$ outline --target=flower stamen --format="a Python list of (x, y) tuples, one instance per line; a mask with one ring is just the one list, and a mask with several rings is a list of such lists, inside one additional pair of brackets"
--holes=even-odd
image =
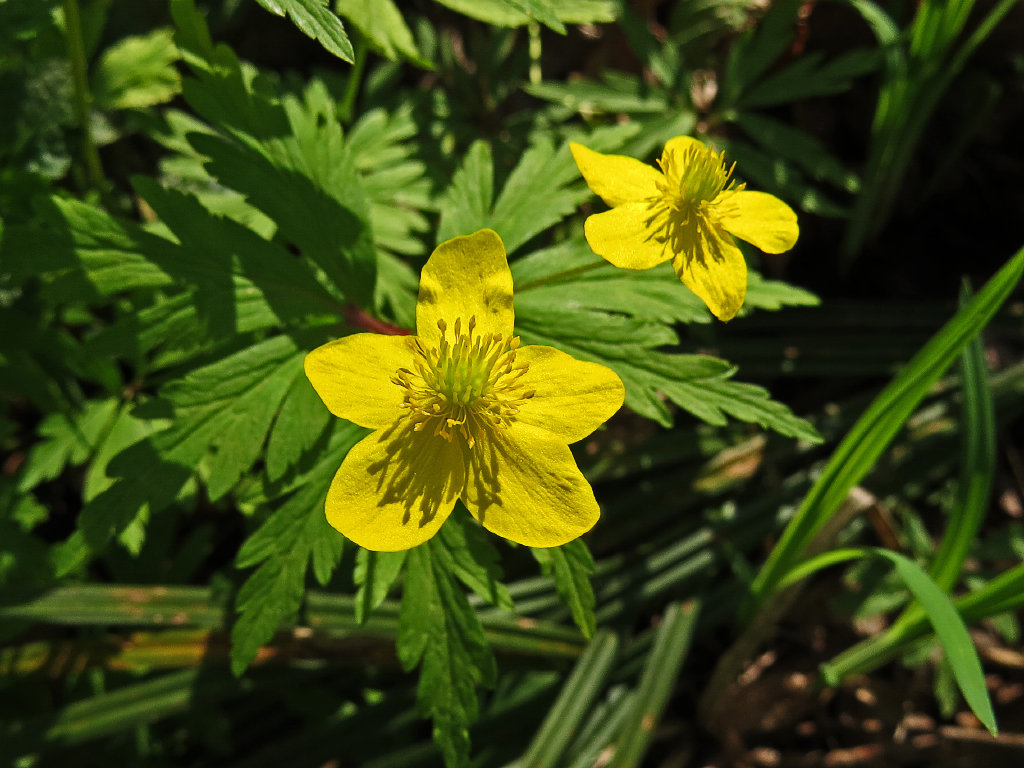
[(449, 325), (442, 319), (436, 325), (442, 334), (436, 346), (430, 348), (418, 336), (409, 339), (415, 357), (414, 372), (407, 368), (398, 369), (391, 381), (404, 389), (402, 408), (408, 409), (413, 431), (428, 431), (450, 442), (458, 438), (470, 449), (508, 426), (516, 417), (524, 403), (534, 396), (534, 390), (524, 391), (519, 381), (529, 368), (529, 364), (515, 361), (520, 340), (517, 336), (505, 340), (501, 334), (476, 334), (477, 321), (474, 315), (464, 324), (461, 317), (454, 320), (452, 338), (448, 336)]

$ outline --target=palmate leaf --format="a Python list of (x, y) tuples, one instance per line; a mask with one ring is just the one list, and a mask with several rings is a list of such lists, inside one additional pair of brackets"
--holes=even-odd
[(440, 205), (441, 217), (438, 233), (439, 242), (461, 235), (470, 234), (482, 228), (492, 228), (500, 235), (509, 254), (514, 252), (531, 238), (571, 214), (581, 202), (590, 197), (590, 192), (583, 186), (577, 169), (566, 146), (556, 147), (548, 141), (539, 141), (525, 152), (493, 204), (493, 163), (490, 149), (485, 141), (477, 141), (472, 145), (462, 166), (453, 178), (451, 186)]
[(350, 448), (365, 435), (365, 431), (347, 422), (333, 420), (334, 427), (328, 447), (312, 468), (293, 479), (289, 486), (294, 491), (278, 505), (263, 524), (243, 545), (236, 559), (236, 567), (245, 568), (259, 564), (240, 589), (235, 601), (238, 618), (232, 629), (231, 667), (234, 673), (239, 676), (256, 657), (261, 645), (270, 640), (278, 628), (294, 621), (304, 596), (307, 569), (311, 567), (319, 584), (326, 585), (342, 553), (344, 538), (326, 522), (324, 504), (330, 481)]
[(435, 740), (450, 768), (467, 765), (469, 754), (468, 729), (479, 713), (475, 685), (493, 686), (496, 678), (496, 662), (479, 620), (453, 576), (444, 565), (446, 556), (439, 550), (445, 546), (436, 538), (409, 551), (407, 558), (397, 648), (399, 658), (406, 671), (421, 666), (417, 701), (420, 713), (433, 719)]
[(328, 0), (255, 0), (265, 9), (279, 16), (288, 15), (293, 23), (306, 35), (318, 41), (328, 51), (350, 64), (354, 61), (354, 51), (341, 21), (330, 9)]
[(186, 135), (193, 149), (206, 158), (206, 169), (220, 184), (245, 195), (248, 203), (262, 212), (277, 225), (277, 238), (294, 246), (320, 268), (345, 298), (361, 306), (372, 306), (376, 262), (367, 201), (350, 155), (345, 150), (335, 102), (322, 84), (314, 81), (300, 97), (279, 94), (273, 81), (253, 77), (227, 47), (214, 48), (202, 18), (189, 0), (175, 0), (172, 9), (178, 29), (176, 40), (196, 77), (183, 80), (183, 94), (191, 107), (219, 133), (202, 130)]
[(160, 418), (175, 417), (170, 427), (126, 448), (110, 461), (108, 471), (117, 481), (86, 504), (78, 518), (78, 529), (55, 553), (59, 573), (69, 572), (106, 547), (112, 537), (123, 533), (145, 506), (151, 515), (171, 505), (202, 459), (210, 452), (208, 468), (210, 472), (209, 493), (214, 498), (225, 494), (258, 457), (276, 409), (297, 375), (301, 375), (303, 354), (290, 338), (278, 335), (197, 370), (161, 390), (164, 399), (144, 409), (146, 416)]
[[(604, 364), (616, 371), (626, 386), (626, 405), (639, 414), (669, 427), (673, 419), (664, 398), (714, 424), (724, 424), (724, 414), (756, 423), (784, 434), (816, 442), (821, 439), (807, 422), (794, 416), (786, 407), (769, 399), (764, 389), (731, 381), (736, 369), (727, 362), (714, 357), (661, 351), (661, 347), (679, 343), (673, 325), (680, 322), (708, 322), (708, 315), (700, 300), (683, 286), (668, 265), (635, 273), (604, 265), (580, 239), (537, 252), (511, 264), (517, 290), (515, 298), (516, 327), (524, 342), (555, 346), (579, 358)], [(816, 304), (816, 299), (807, 292), (758, 277), (751, 279), (747, 305), (774, 310), (786, 304)]]

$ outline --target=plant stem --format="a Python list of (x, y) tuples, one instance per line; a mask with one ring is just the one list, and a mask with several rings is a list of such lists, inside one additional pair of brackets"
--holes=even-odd
[(75, 114), (82, 134), (82, 153), (89, 186), (105, 198), (108, 193), (108, 183), (103, 172), (98, 150), (92, 138), (90, 127), (90, 115), (92, 98), (88, 83), (86, 57), (84, 48), (78, 0), (63, 0), (68, 56), (72, 72), (73, 94)]
[(354, 60), (352, 68), (346, 83), (346, 88), (342, 100), (338, 106), (339, 115), (342, 123), (347, 124), (351, 122), (352, 116), (362, 79), (362, 75), (364, 70), (367, 58), (367, 48), (364, 38), (353, 28), (351, 36), (354, 46)]

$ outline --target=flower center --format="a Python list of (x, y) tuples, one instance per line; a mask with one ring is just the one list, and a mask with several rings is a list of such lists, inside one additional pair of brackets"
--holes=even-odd
[(528, 363), (516, 363), (516, 352), (521, 343), (518, 337), (505, 338), (499, 334), (475, 334), (476, 322), (474, 315), (464, 327), (461, 318), (455, 319), (453, 335), (449, 336), (447, 322), (438, 320), (441, 337), (436, 347), (428, 348), (419, 337), (410, 337), (414, 355), (413, 370), (401, 367), (391, 381), (405, 389), (402, 407), (409, 409), (414, 431), (428, 430), (451, 442), (458, 436), (471, 449), (477, 444), (514, 421), (523, 403), (534, 396), (534, 391), (525, 391), (519, 381), (529, 368)]
[(663, 202), (679, 213), (685, 220), (707, 203), (712, 203), (724, 191), (732, 191), (736, 183), (729, 183), (735, 164), (729, 168), (725, 167), (724, 152), (716, 153), (710, 148), (692, 144), (680, 153), (664, 153), (658, 164), (662, 169), (664, 180), (657, 183)]

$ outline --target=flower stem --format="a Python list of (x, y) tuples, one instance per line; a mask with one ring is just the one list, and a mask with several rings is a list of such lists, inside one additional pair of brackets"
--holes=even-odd
[(516, 286), (516, 291), (519, 292), (553, 283), (591, 271), (606, 264), (605, 260), (601, 259), (584, 265), (550, 275), (546, 277), (524, 283)]
[(351, 120), (362, 79), (362, 75), (364, 70), (367, 58), (367, 47), (363, 36), (353, 28), (351, 36), (354, 46), (354, 60), (352, 69), (347, 80), (345, 92), (338, 108), (342, 123), (348, 124)]
[(88, 185), (97, 191), (105, 198), (108, 192), (108, 183), (104, 175), (98, 151), (91, 134), (90, 125), (90, 114), (92, 99), (88, 84), (86, 55), (83, 42), (81, 21), (78, 0), (62, 0), (65, 19), (67, 49), (72, 75), (74, 108), (77, 121), (82, 133), (82, 151)]

